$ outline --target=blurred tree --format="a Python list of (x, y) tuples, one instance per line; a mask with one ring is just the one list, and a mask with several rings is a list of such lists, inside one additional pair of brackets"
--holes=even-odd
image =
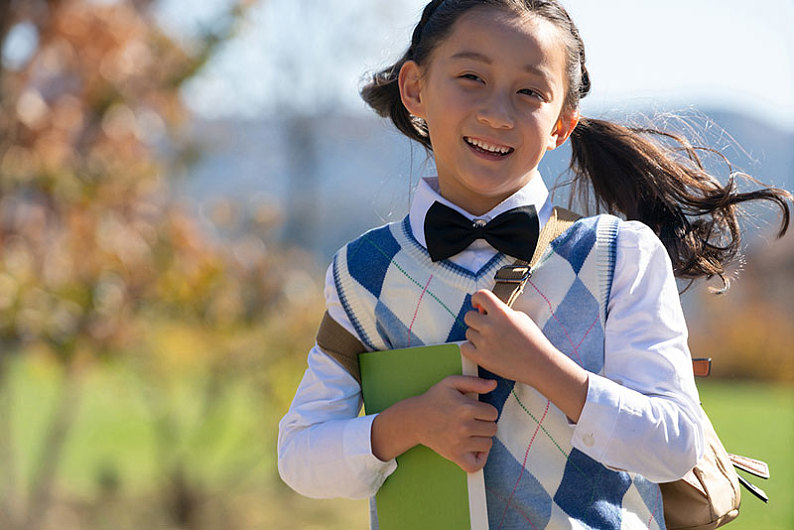
[[(231, 1), (227, 16), (191, 50), (183, 49), (159, 29), (151, 14), (152, 0), (101, 2), (85, 0), (0, 0), (0, 299), (0, 528), (39, 528), (50, 499), (63, 444), (77, 409), (81, 372), (92, 360), (144, 344), (146, 316), (155, 313), (222, 328), (256, 320), (282, 297), (284, 258), (270, 255), (255, 235), (231, 245), (219, 245), (210, 240), (186, 207), (174, 199), (167, 174), (194, 156), (183, 135), (190, 117), (180, 98), (179, 87), (196, 73), (232, 33), (252, 3), (246, 0)], [(61, 394), (40, 447), (27, 493), (16, 463), (6, 379), (12, 354), (43, 352), (64, 367)]]

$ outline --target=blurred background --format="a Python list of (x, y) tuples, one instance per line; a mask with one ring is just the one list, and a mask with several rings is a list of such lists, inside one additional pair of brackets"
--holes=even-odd
[[(289, 405), (323, 312), (323, 273), (334, 250), (369, 227), (404, 217), (417, 179), (434, 171), (427, 155), (365, 109), (357, 94), (365, 74), (392, 62), (404, 49), (424, 2), (407, 0), (0, 0), (0, 528), (13, 530), (66, 529), (366, 529), (366, 501), (317, 501), (298, 497), (279, 481), (275, 463), (277, 423)], [(758, 0), (751, 9), (737, 0), (672, 0), (665, 2), (567, 0), (566, 4), (585, 38), (594, 90), (583, 104), (583, 114), (682, 129), (731, 159), (733, 168), (708, 160), (725, 181), (733, 171), (745, 171), (770, 184), (794, 190), (794, 1)], [(727, 295), (711, 295), (708, 283), (696, 283), (682, 296), (690, 327), (693, 354), (714, 358), (713, 377), (699, 382), (701, 398), (728, 450), (770, 461), (773, 479), (761, 484), (773, 500), (766, 507), (747, 494), (735, 529), (794, 529), (794, 235), (775, 241), (776, 212), (760, 208), (746, 210), (744, 256), (733, 272), (736, 280)], [(542, 170), (558, 204), (567, 205), (564, 148), (545, 159)]]

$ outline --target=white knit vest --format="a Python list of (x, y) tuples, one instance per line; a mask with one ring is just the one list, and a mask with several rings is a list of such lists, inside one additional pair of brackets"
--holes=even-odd
[[(480, 398), (499, 409), (498, 430), (485, 469), (490, 529), (582, 528), (608, 529), (631, 528), (664, 528), (662, 501), (658, 486), (639, 475), (610, 470), (571, 446), (573, 427), (563, 413), (530, 386), (504, 379), (481, 369), (481, 376), (498, 380), (497, 390)], [(425, 248), (415, 241), (407, 219), (369, 231), (340, 250), (335, 257), (333, 269), (336, 286), (343, 306), (360, 339), (370, 350), (384, 350), (465, 340), (464, 314), (472, 309), (470, 298), (476, 290), (493, 288), (495, 271), (514, 260), (499, 253), (476, 274), (447, 261), (432, 263)], [(601, 374), (604, 364), (604, 329), (615, 260), (615, 249), (619, 220), (609, 215), (580, 219), (548, 247), (534, 269), (527, 286), (512, 308), (527, 313), (556, 347), (586, 369)]]

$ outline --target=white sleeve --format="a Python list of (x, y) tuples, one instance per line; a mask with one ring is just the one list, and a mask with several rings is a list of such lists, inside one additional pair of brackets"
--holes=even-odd
[(636, 472), (655, 482), (666, 482), (679, 479), (697, 463), (704, 450), (702, 418), (687, 341), (688, 334), (669, 257), (663, 245), (648, 227), (638, 222), (622, 222), (618, 237), (615, 269), (605, 329), (605, 363), (603, 376), (591, 374), (586, 404), (574, 431), (573, 446), (610, 468)]
[[(371, 453), (371, 427), (374, 415), (358, 417), (362, 402), (360, 385), (344, 368), (316, 346), (308, 354), (308, 366), (289, 410), (279, 423), (278, 454), (278, 469), (283, 480), (296, 491), (306, 496), (318, 498), (344, 497), (351, 498), (364, 498), (373, 496), (396, 467), (395, 459), (384, 463)], [(326, 300), (330, 315), (349, 330), (352, 326), (342, 311), (330, 311), (334, 306), (340, 307), (330, 268), (326, 278)]]

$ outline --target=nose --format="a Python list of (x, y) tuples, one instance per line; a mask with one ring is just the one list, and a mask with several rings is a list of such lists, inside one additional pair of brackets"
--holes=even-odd
[(488, 125), (493, 128), (500, 129), (511, 129), (514, 125), (514, 119), (511, 110), (510, 102), (508, 97), (502, 94), (492, 93), (482, 101), (477, 113), (477, 118), (480, 122)]

